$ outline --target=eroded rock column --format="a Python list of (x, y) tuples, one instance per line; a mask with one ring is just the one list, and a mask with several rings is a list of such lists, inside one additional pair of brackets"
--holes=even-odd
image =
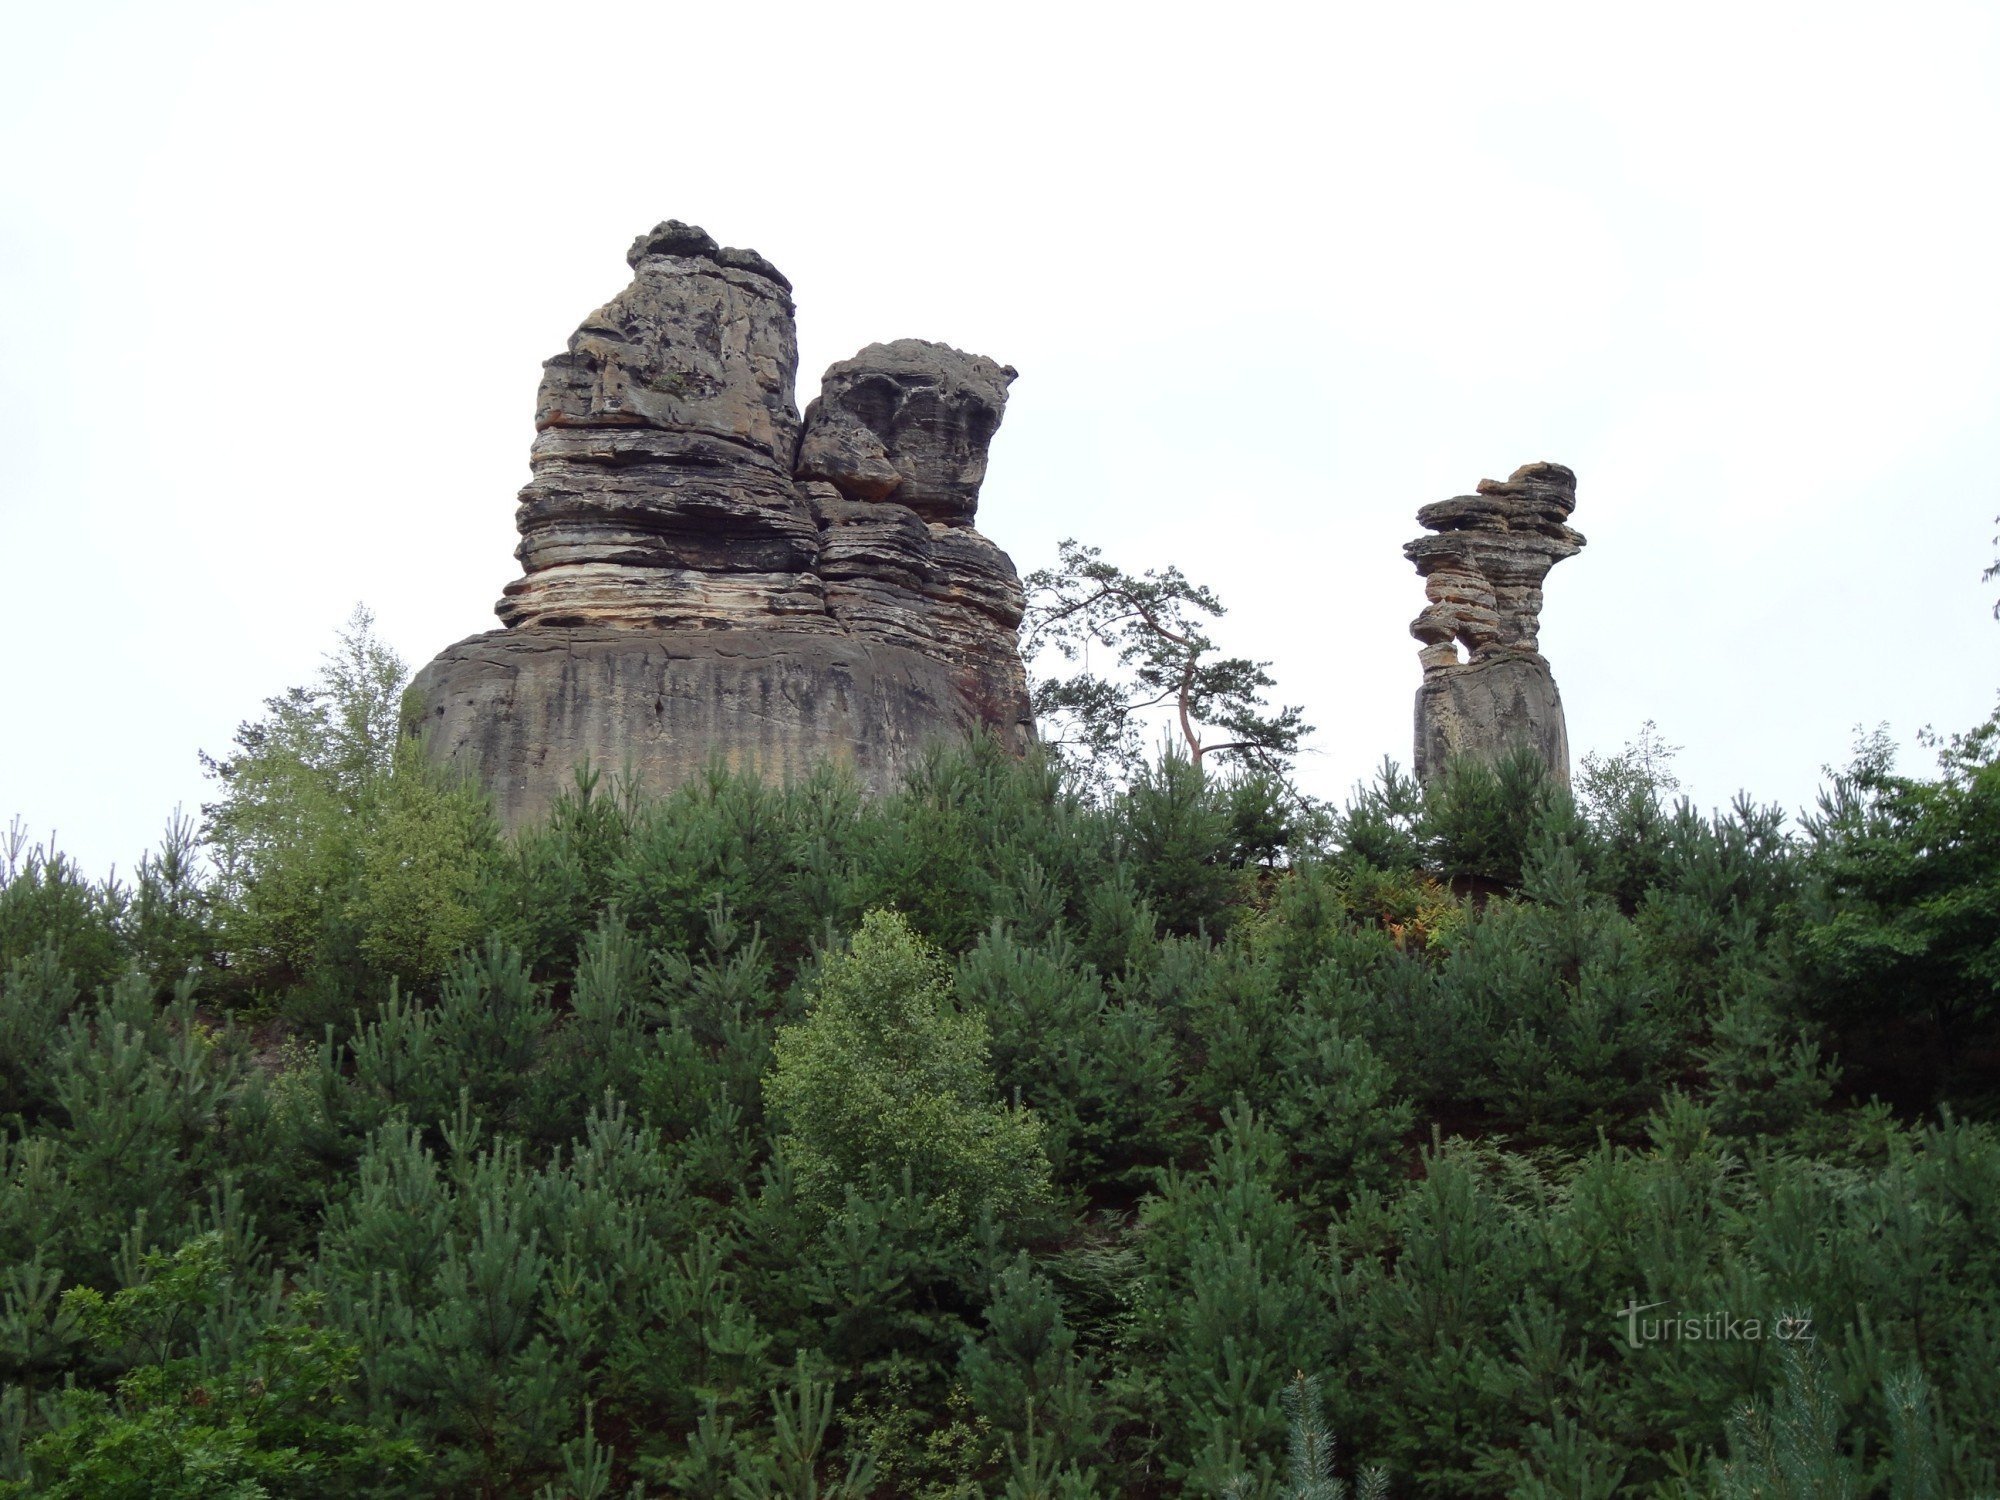
[(546, 362), (538, 398), (531, 481), (521, 492), (517, 519), (524, 576), (507, 586), (496, 613), (510, 626), (603, 625), (662, 629), (811, 628), (825, 623), (825, 604), (814, 568), (819, 548), (817, 524), (790, 476), (801, 425), (794, 399), (797, 350), (790, 282), (754, 251), (724, 248), (699, 229), (671, 221), (636, 239), (626, 257), (635, 274), (629, 287), (585, 319), (563, 352)]
[(1009, 556), (973, 527), (990, 442), (1001, 423), (1014, 368), (921, 339), (871, 345), (827, 370), (819, 398), (808, 407), (796, 470), (821, 526), (820, 568), (828, 610), (844, 630), (864, 639), (904, 646), (963, 668), (969, 696), (997, 706), (1026, 701), (1027, 685), (1016, 642), (1024, 605), (1022, 586)]
[(1455, 755), (1494, 759), (1520, 744), (1534, 749), (1562, 781), (1568, 778), (1568, 744), (1560, 695), (1538, 641), (1543, 582), (1552, 566), (1582, 549), (1586, 539), (1566, 524), (1575, 504), (1575, 475), (1562, 465), (1543, 462), (1520, 467), (1505, 481), (1481, 480), (1476, 493), (1426, 505), (1417, 520), (1432, 533), (1406, 544), (1405, 552), (1425, 580), (1428, 605), (1412, 624), (1425, 674), (1416, 699), (1415, 770), (1420, 779), (1435, 777)]

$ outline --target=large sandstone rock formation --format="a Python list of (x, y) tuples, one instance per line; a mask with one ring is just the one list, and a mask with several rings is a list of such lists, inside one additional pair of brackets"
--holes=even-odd
[(828, 761), (850, 767), (872, 791), (891, 785), (926, 740), (990, 731), (1023, 748), (1033, 732), (1016, 634), (1024, 601), (1012, 561), (972, 526), (987, 456), (1015, 371), (984, 358), (915, 339), (872, 345), (828, 370), (821, 396), (801, 419), (795, 404), (796, 342), (789, 282), (756, 252), (721, 247), (700, 229), (668, 221), (633, 242), (631, 285), (584, 321), (563, 353), (545, 363), (528, 482), (516, 511), (523, 576), (507, 585), (496, 611), (506, 627), (450, 646), (413, 683), (431, 754), (476, 776), (510, 827), (543, 814), (585, 759), (659, 792), (701, 772), (712, 758), (771, 778), (794, 777)]
[(1432, 533), (1407, 544), (1404, 551), (1425, 579), (1428, 605), (1412, 624), (1425, 674), (1416, 699), (1415, 770), (1420, 779), (1436, 776), (1454, 755), (1493, 758), (1522, 743), (1533, 748), (1562, 780), (1568, 780), (1568, 746), (1562, 706), (1549, 664), (1537, 647), (1543, 581), (1554, 564), (1579, 552), (1586, 539), (1566, 524), (1575, 504), (1575, 475), (1561, 464), (1537, 463), (1520, 467), (1504, 482), (1481, 480), (1476, 494), (1426, 505), (1417, 520)]

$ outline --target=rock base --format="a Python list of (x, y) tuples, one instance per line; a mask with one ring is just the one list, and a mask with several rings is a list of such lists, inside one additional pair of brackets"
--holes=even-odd
[(412, 730), (424, 734), (433, 760), (468, 774), (490, 794), (501, 825), (515, 831), (544, 817), (586, 762), (608, 773), (629, 773), (644, 792), (662, 794), (704, 773), (712, 760), (775, 783), (802, 779), (826, 764), (846, 768), (871, 795), (890, 790), (929, 741), (995, 733), (1015, 751), (1025, 751), (1032, 734), (1026, 702), (993, 698), (977, 672), (881, 642), (797, 631), (736, 630), (653, 632), (597, 627), (522, 627), (476, 635), (445, 649), (412, 682)]
[(1417, 691), (1415, 719), (1415, 773), (1421, 781), (1440, 775), (1453, 756), (1470, 755), (1492, 760), (1523, 743), (1537, 752), (1560, 782), (1568, 782), (1569, 750), (1560, 695), (1547, 663), (1539, 659), (1502, 657), (1429, 671)]

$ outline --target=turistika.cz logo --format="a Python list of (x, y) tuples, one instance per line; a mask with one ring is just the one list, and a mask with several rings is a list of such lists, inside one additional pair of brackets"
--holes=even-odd
[(1647, 1343), (1685, 1342), (1760, 1341), (1768, 1337), (1783, 1341), (1812, 1341), (1812, 1318), (1803, 1315), (1781, 1314), (1767, 1324), (1763, 1319), (1716, 1312), (1701, 1314), (1679, 1314), (1648, 1318), (1641, 1315), (1669, 1305), (1667, 1301), (1639, 1305), (1634, 1297), (1618, 1312), (1630, 1347), (1636, 1349)]

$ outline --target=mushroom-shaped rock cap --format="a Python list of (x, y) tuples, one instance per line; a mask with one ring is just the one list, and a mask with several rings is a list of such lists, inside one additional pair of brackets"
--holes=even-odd
[(677, 220), (667, 220), (635, 238), (627, 253), (627, 262), (636, 270), (647, 257), (672, 256), (705, 258), (718, 265), (748, 271), (770, 280), (789, 293), (792, 284), (773, 264), (754, 250), (721, 246), (704, 230)]
[(1015, 370), (991, 359), (925, 340), (905, 339), (869, 346), (826, 370), (820, 397), (808, 408), (796, 472), (801, 479), (830, 481), (852, 500), (893, 500), (918, 512), (928, 521), (963, 525), (972, 520), (986, 469), (988, 447), (1001, 421)]
[(1460, 665), (1452, 641), (1468, 650), (1467, 665), (1476, 665), (1496, 652), (1540, 659), (1537, 644), (1543, 580), (1554, 564), (1579, 552), (1586, 539), (1565, 524), (1575, 505), (1575, 475), (1563, 465), (1541, 462), (1520, 467), (1505, 481), (1481, 480), (1474, 494), (1422, 506), (1417, 517), (1430, 533), (1405, 545), (1404, 552), (1426, 580), (1427, 606), (1411, 630), (1426, 645), (1422, 657), (1427, 672), (1454, 670)]

